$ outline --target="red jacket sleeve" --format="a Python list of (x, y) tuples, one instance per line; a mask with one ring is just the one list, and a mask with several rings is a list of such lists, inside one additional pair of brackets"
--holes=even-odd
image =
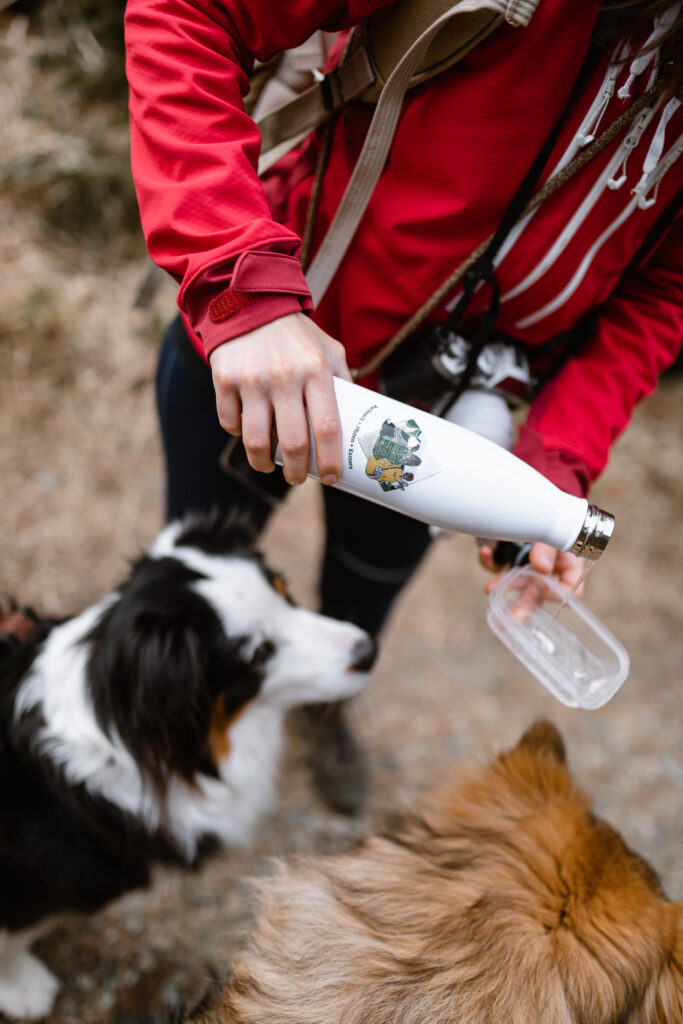
[(602, 309), (593, 338), (582, 352), (568, 361), (557, 377), (546, 386), (532, 406), (514, 451), (543, 472), (545, 461), (552, 465), (559, 454), (585, 482), (585, 491), (607, 464), (611, 445), (628, 424), (636, 404), (654, 390), (659, 374), (673, 363), (680, 349), (683, 338), (683, 218), (679, 218), (644, 266), (631, 274), (622, 282)]
[[(310, 296), (297, 259), (300, 246), (298, 237), (272, 219), (256, 170), (260, 144), (260, 134), (242, 106), (254, 57), (264, 60), (277, 51), (298, 45), (320, 27), (344, 27), (386, 5), (388, 0), (301, 0), (280, 0), (276, 6), (266, 0), (129, 0), (126, 10), (127, 69), (130, 95), (132, 165), (145, 237), (151, 257), (180, 283), (178, 302), (209, 350), (242, 330), (294, 310), (310, 308)], [(237, 296), (243, 307), (234, 310), (234, 324), (225, 303), (215, 316), (210, 303), (230, 285), (234, 264), (241, 254), (254, 251), (266, 253), (265, 259), (248, 267), (249, 288)], [(253, 308), (258, 301), (262, 306), (260, 313)]]

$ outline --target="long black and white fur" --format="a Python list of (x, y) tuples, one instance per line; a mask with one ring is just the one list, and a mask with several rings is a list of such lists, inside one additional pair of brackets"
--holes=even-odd
[(59, 983), (29, 949), (38, 934), (61, 912), (93, 911), (125, 891), (148, 884), (153, 863), (195, 864), (210, 841), (247, 844), (256, 823), (274, 804), (284, 716), (294, 705), (343, 699), (361, 690), (374, 655), (374, 644), (361, 629), (294, 606), (278, 579), (254, 552), (244, 527), (215, 516), (177, 522), (165, 528), (122, 586), (79, 615), (60, 624), (42, 623), (35, 641), (2, 658), (0, 678), (0, 1010), (10, 1016), (37, 1018), (50, 1012)]

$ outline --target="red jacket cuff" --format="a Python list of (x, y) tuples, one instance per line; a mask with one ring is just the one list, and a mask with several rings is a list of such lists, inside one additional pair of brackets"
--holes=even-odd
[(296, 255), (260, 250), (244, 252), (236, 261), (232, 268), (226, 268), (225, 264), (210, 268), (197, 278), (185, 297), (186, 312), (192, 332), (200, 339), (207, 358), (220, 345), (269, 322), (294, 312), (311, 312), (313, 305), (299, 260)]
[(296, 296), (282, 296), (273, 295), (262, 297), (252, 305), (240, 310), (224, 323), (204, 326), (201, 337), (205, 354), (208, 359), (212, 352), (223, 344), (248, 332), (282, 317), (297, 312), (309, 312)]
[(586, 497), (590, 489), (591, 479), (589, 469), (585, 461), (571, 452), (561, 449), (544, 447), (540, 435), (523, 427), (513, 453), (530, 465), (563, 491), (579, 497)]

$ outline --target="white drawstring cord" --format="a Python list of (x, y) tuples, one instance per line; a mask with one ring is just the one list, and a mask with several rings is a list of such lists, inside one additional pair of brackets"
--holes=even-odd
[(669, 121), (681, 104), (679, 99), (672, 97), (664, 108), (643, 164), (641, 178), (631, 193), (639, 197), (638, 204), (641, 209), (649, 208), (657, 201), (657, 188), (650, 199), (646, 198), (652, 177), (662, 156), (665, 140), (666, 129)]
[(624, 140), (623, 145), (628, 148), (620, 169), (621, 173), (619, 177), (614, 176), (607, 179), (607, 185), (610, 190), (616, 190), (622, 187), (627, 178), (626, 170), (629, 157), (639, 143), (645, 129), (650, 122), (654, 112), (654, 108), (647, 107), (643, 110), (639, 116), (634, 126)]
[(632, 193), (639, 195), (638, 202), (638, 207), (641, 209), (647, 209), (653, 206), (657, 201), (660, 181), (658, 179), (651, 197), (647, 199), (647, 183), (646, 185), (643, 194), (637, 194), (635, 188)]
[(605, 84), (604, 90), (600, 104), (596, 112), (596, 119), (591, 126), (587, 126), (585, 132), (577, 132), (576, 141), (580, 147), (584, 147), (594, 141), (601, 121), (605, 112), (614, 93), (616, 81), (619, 69), (615, 66), (610, 77)]
[(651, 46), (653, 48), (637, 57), (631, 63), (627, 80), (617, 93), (618, 97), (623, 100), (630, 98), (631, 94), (631, 88), (636, 77), (643, 73), (654, 58), (658, 56), (658, 49), (653, 46), (675, 22), (682, 5), (681, 0), (678, 0), (654, 19), (654, 27), (644, 45), (644, 50)]

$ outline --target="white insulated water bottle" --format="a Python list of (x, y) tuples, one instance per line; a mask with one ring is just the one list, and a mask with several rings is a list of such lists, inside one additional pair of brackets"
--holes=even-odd
[[(473, 431), (337, 377), (333, 379), (343, 432), (343, 466), (340, 478), (334, 486), (445, 530), (523, 543), (543, 541), (562, 551), (571, 551), (586, 558), (597, 559), (609, 541), (614, 525), (613, 517), (582, 499), (564, 492), (513, 454)], [(310, 475), (316, 477), (315, 452), (312, 444)], [(274, 458), (281, 464), (279, 448)]]

